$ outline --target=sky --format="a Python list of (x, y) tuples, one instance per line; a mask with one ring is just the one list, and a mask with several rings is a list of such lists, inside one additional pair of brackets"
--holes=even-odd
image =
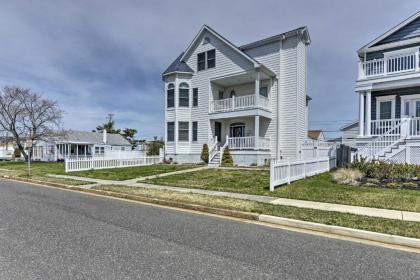
[(164, 92), (161, 74), (174, 59), (186, 48), (203, 24), (207, 24), (238, 46), (302, 26), (308, 26), (312, 42), (308, 49), (308, 93), (313, 99), (310, 105), (310, 129), (322, 128), (328, 137), (336, 137), (340, 126), (357, 119), (357, 96), (354, 91), (357, 69), (357, 49), (420, 10), (419, 0), (326, 1), (322, 0), (232, 1), (201, 1), (197, 0), (161, 1), (132, 1), (82, 0), (62, 1), (0, 0), (0, 87), (15, 86), (30, 88), (57, 102), (65, 112), (63, 126), (68, 129), (91, 130), (105, 121), (107, 114), (112, 113), (118, 128), (137, 128), (139, 139), (150, 139), (164, 134)]

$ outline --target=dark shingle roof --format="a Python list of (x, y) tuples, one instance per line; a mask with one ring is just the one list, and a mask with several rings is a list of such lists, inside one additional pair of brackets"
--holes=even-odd
[(193, 73), (193, 70), (184, 62), (180, 60), (184, 53), (183, 51), (170, 65), (163, 73), (162, 75), (163, 75), (174, 72), (180, 72)]

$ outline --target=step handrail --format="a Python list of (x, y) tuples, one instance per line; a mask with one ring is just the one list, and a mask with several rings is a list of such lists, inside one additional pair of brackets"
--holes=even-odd
[(211, 162), (213, 158), (217, 155), (218, 151), (218, 145), (217, 136), (215, 136), (214, 141), (209, 148), (209, 160), (207, 161)]
[[(397, 123), (386, 132), (380, 135), (367, 145), (361, 149), (356, 153), (356, 157), (365, 156), (369, 161), (379, 156), (388, 149), (394, 146), (400, 142), (404, 139), (403, 134), (401, 130), (401, 127), (403, 123), (405, 124), (409, 119), (402, 119), (401, 122)], [(400, 128), (400, 133), (396, 135), (395, 131)]]

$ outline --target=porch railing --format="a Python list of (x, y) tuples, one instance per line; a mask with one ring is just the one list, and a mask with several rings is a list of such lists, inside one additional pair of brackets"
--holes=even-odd
[(384, 134), (389, 131), (391, 130), (389, 129), (396, 127), (396, 129), (392, 131), (395, 135), (399, 135), (401, 131), (401, 127), (397, 126), (401, 121), (401, 119), (385, 119), (383, 120), (372, 120), (371, 123), (371, 135), (380, 135)]
[(270, 148), (270, 138), (262, 137), (258, 137), (257, 146), (256, 143), (256, 137), (254, 136), (250, 136), (246, 137), (227, 137), (227, 141), (229, 149), (234, 150), (245, 150), (250, 149), (269, 150)]
[(420, 71), (419, 64), (420, 57), (419, 56), (419, 49), (412, 49), (402, 50), (397, 53), (393, 54), (395, 52), (384, 53), (384, 58), (370, 60), (362, 62), (359, 62), (359, 79), (370, 77), (379, 76), (385, 76), (389, 74), (395, 74), (413, 71)]
[(263, 96), (259, 96), (257, 103), (255, 95), (246, 95), (244, 96), (234, 97), (225, 99), (213, 100), (210, 107), (210, 113), (223, 112), (228, 112), (238, 110), (248, 109), (255, 108), (261, 108), (269, 110), (270, 108), (270, 103), (269, 99)]

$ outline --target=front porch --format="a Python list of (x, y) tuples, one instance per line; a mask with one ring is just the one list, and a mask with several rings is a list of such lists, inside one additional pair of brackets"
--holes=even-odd
[(209, 142), (210, 146), (215, 143), (220, 146), (225, 146), (229, 148), (229, 150), (236, 151), (245, 151), (249, 150), (270, 151), (270, 138), (267, 133), (268, 127), (270, 123), (270, 119), (258, 116), (254, 116), (252, 117), (244, 117), (239, 119), (235, 118), (227, 119), (220, 119), (211, 121), (211, 134)]

